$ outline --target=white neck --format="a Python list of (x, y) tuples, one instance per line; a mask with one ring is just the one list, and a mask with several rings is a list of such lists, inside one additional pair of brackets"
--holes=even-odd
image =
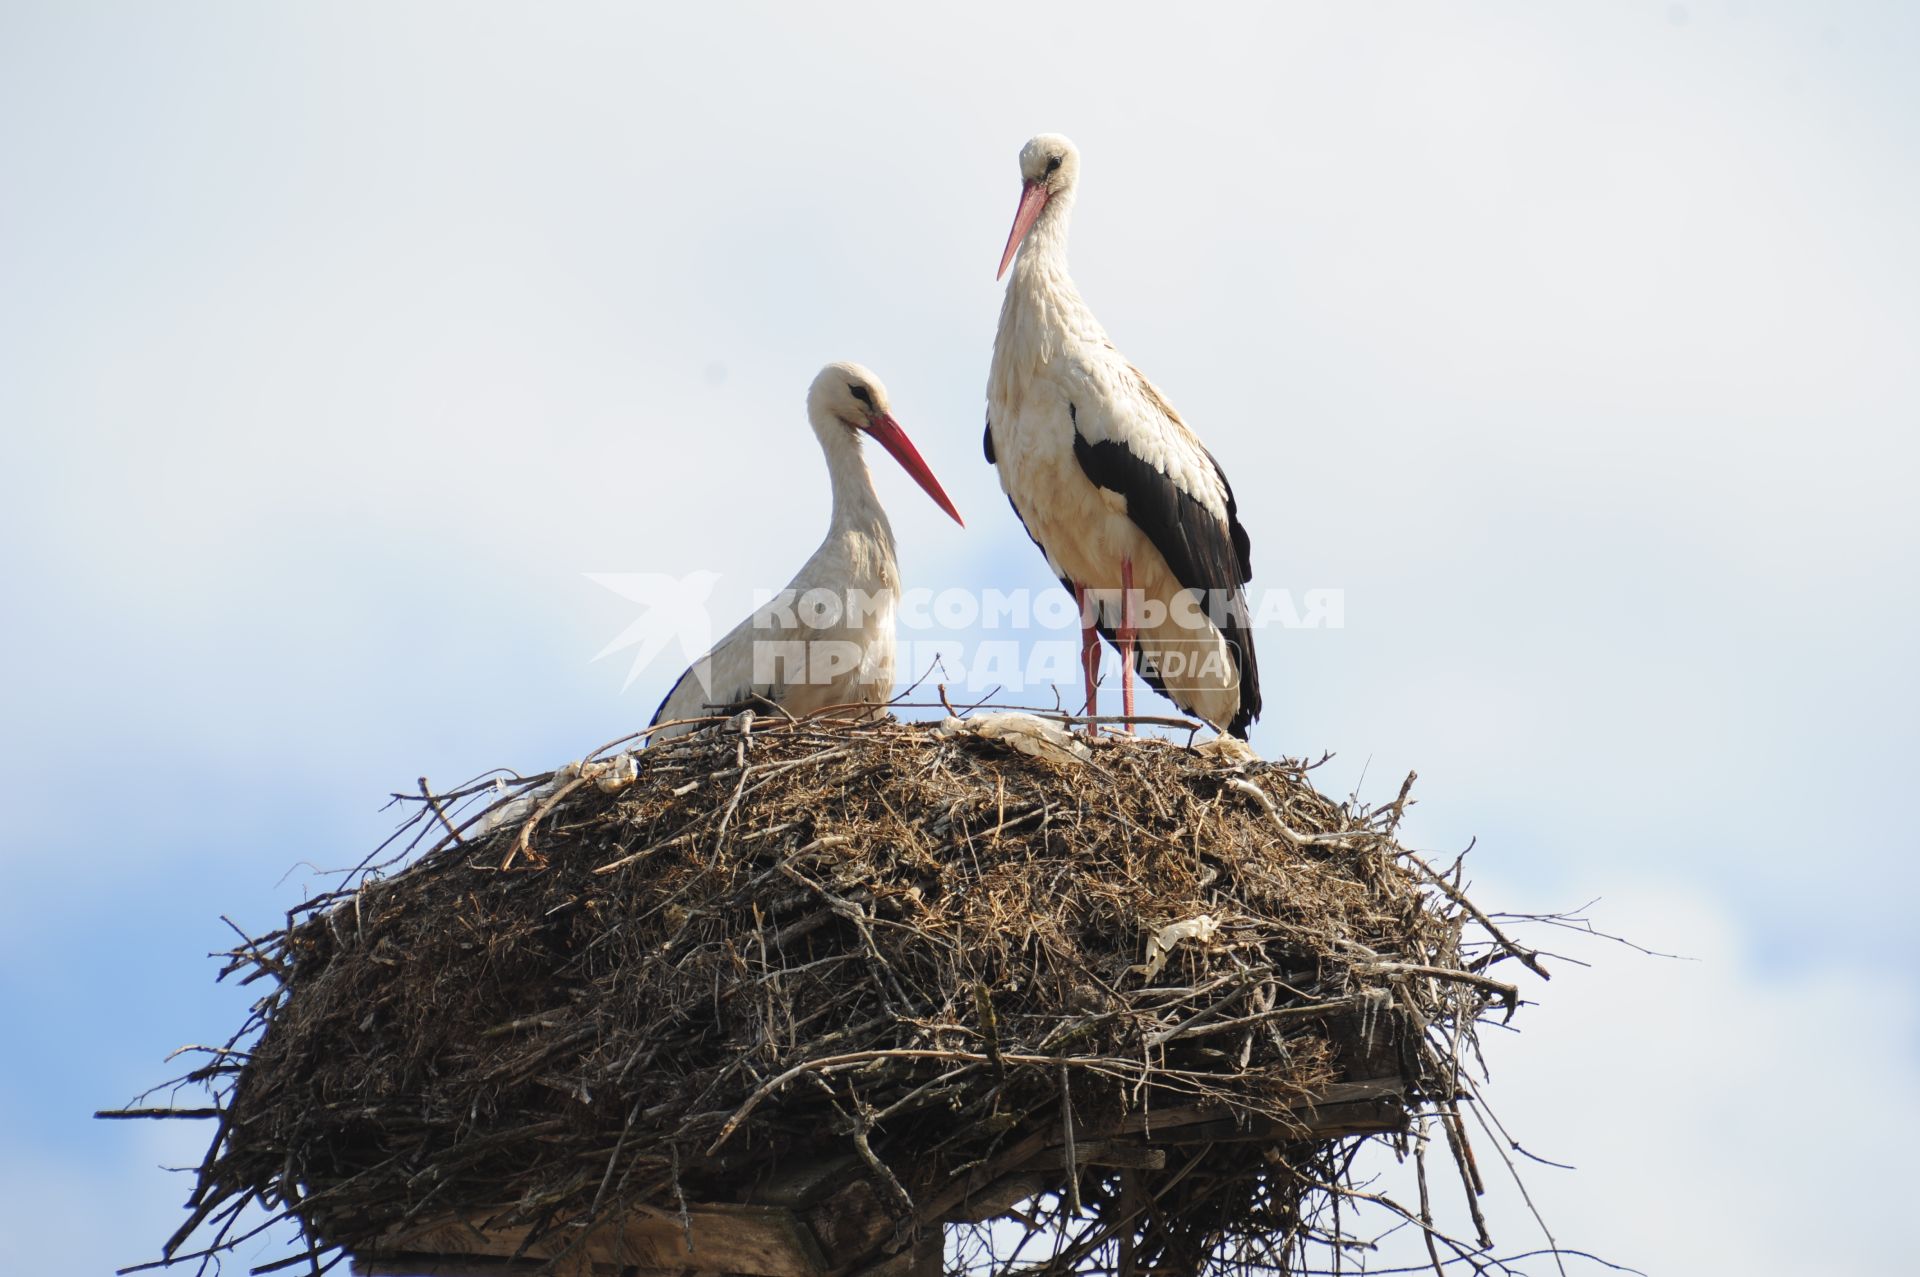
[(1008, 406), (1018, 401), (1019, 387), (1040, 368), (1076, 347), (1089, 352), (1103, 352), (1110, 346), (1106, 334), (1080, 296), (1067, 267), (1067, 234), (1074, 194), (1069, 190), (1050, 199), (1023, 242), (1008, 281), (1001, 312), (989, 380), (989, 398)]
[(827, 461), (832, 493), (831, 532), (859, 528), (881, 530), (890, 537), (890, 526), (873, 485), (858, 433), (829, 414), (810, 412), (810, 420)]
[(1046, 291), (1064, 292), (1078, 299), (1068, 270), (1067, 241), (1074, 195), (1070, 188), (1050, 198), (1020, 247), (1012, 273), (1010, 289), (1027, 292)]

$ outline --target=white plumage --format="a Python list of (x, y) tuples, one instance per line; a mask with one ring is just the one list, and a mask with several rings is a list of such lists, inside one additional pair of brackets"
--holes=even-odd
[[(1092, 596), (1090, 615), (1121, 651), (1126, 714), (1133, 714), (1130, 675), (1135, 669), (1188, 712), (1242, 738), (1261, 705), (1244, 585), (1250, 578), (1250, 552), (1230, 487), (1218, 464), (1155, 386), (1120, 355), (1076, 290), (1065, 261), (1067, 230), (1079, 165), (1078, 152), (1064, 136), (1040, 135), (1021, 150), (1022, 198), (1000, 270), (1018, 254), (1001, 311), (989, 381), (985, 449), (1019, 518), (1067, 588)], [(1084, 635), (1088, 714), (1094, 714), (1097, 649), (1091, 626)], [(1121, 595), (1130, 583), (1131, 608)]]
[[(834, 706), (880, 706), (891, 696), (895, 663), (895, 614), (900, 586), (893, 534), (862, 452), (860, 436), (867, 433), (881, 443), (957, 523), (961, 517), (892, 415), (885, 389), (868, 369), (846, 362), (827, 365), (815, 378), (807, 395), (808, 418), (827, 460), (832, 492), (832, 516), (826, 537), (775, 600), (744, 620), (678, 678), (654, 716), (653, 725), (703, 719), (769, 701), (796, 717)], [(657, 730), (655, 740), (697, 729), (698, 722)]]

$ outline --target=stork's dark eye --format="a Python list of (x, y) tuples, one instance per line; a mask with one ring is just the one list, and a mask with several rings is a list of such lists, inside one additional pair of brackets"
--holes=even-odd
[(1058, 170), (1062, 163), (1062, 156), (1056, 155), (1049, 158), (1046, 171), (1049, 175)]
[(849, 390), (857, 400), (869, 407), (873, 406), (872, 394), (863, 384), (849, 383)]

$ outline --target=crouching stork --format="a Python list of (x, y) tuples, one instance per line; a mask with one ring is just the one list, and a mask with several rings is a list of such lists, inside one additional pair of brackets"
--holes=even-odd
[[(892, 415), (887, 392), (872, 372), (855, 363), (832, 363), (815, 376), (807, 397), (808, 419), (826, 457), (832, 493), (832, 515), (826, 537), (779, 596), (737, 626), (679, 677), (652, 718), (655, 726), (772, 704), (796, 716), (831, 707), (882, 706), (892, 694), (896, 651), (895, 618), (900, 585), (893, 533), (862, 452), (862, 436), (878, 441), (957, 524), (964, 522), (926, 463)], [(655, 740), (695, 729), (696, 722), (656, 730)]]

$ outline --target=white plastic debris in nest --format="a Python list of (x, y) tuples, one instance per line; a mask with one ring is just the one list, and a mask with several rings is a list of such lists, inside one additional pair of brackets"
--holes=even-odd
[[(479, 833), (483, 836), (501, 828), (518, 824), (533, 814), (541, 804), (564, 789), (590, 782), (603, 793), (616, 793), (636, 782), (638, 775), (637, 759), (633, 753), (621, 753), (608, 759), (585, 762), (570, 762), (555, 770), (551, 777), (540, 785), (489, 812), (481, 824)], [(511, 784), (504, 778), (496, 778), (495, 789), (504, 794)]]
[(1016, 712), (995, 712), (964, 719), (949, 716), (935, 730), (936, 737), (949, 738), (963, 734), (1007, 745), (1021, 753), (1061, 764), (1084, 763), (1092, 757), (1091, 750), (1083, 741), (1063, 725), (1031, 714)]
[(1220, 925), (1211, 914), (1203, 914), (1192, 918), (1168, 924), (1147, 938), (1147, 963), (1132, 968), (1142, 973), (1145, 980), (1151, 982), (1162, 971), (1175, 946), (1185, 940), (1204, 945), (1210, 942)]
[(585, 764), (579, 771), (582, 775), (592, 780), (598, 789), (605, 794), (617, 792), (635, 783), (638, 776), (637, 758), (631, 753), (622, 753), (610, 759)]
[(1233, 763), (1258, 761), (1259, 756), (1248, 742), (1237, 737), (1223, 734), (1196, 747), (1195, 752), (1210, 759)]

